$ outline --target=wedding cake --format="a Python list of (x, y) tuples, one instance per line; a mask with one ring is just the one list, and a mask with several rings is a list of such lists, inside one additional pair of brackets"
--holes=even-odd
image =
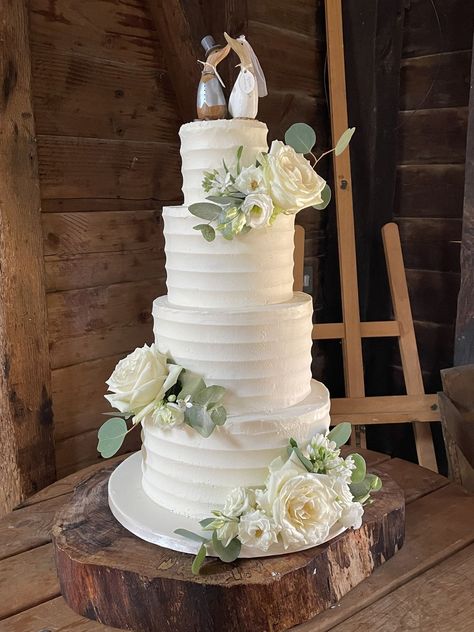
[[(248, 42), (242, 37), (235, 40), (226, 35), (228, 47), (210, 46), (198, 93), (198, 120), (182, 125), (180, 132), (184, 205), (163, 208), (168, 295), (156, 298), (153, 305), (155, 343), (139, 348), (119, 362), (108, 382), (107, 399), (119, 413), (100, 427), (98, 450), (106, 458), (116, 453), (130, 430), (142, 428), (142, 449), (119, 465), (109, 479), (109, 505), (115, 517), (138, 537), (171, 549), (197, 554), (192, 569), (196, 574), (207, 555), (216, 555), (226, 563), (242, 557), (282, 554), (319, 545), (346, 529), (360, 527), (364, 504), (381, 485), (379, 477), (366, 473), (364, 458), (356, 454), (343, 457), (339, 448), (351, 436), (350, 424), (341, 424), (330, 430), (330, 398), (325, 386), (312, 378), (312, 297), (293, 290), (293, 267), (295, 214), (307, 207), (323, 210), (332, 198), (329, 187), (316, 171), (317, 163), (327, 152), (339, 154), (347, 147), (354, 129), (345, 130), (334, 148), (315, 157), (315, 130), (303, 123), (293, 124), (285, 134), (285, 142), (274, 140), (267, 146), (267, 125), (255, 119), (258, 98), (267, 94), (262, 71)], [(215, 67), (232, 48), (240, 56), (240, 72), (229, 99), (230, 120), (225, 118), (226, 104)]]

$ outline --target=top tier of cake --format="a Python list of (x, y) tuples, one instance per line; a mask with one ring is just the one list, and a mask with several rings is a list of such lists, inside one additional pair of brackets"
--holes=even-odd
[(180, 130), (183, 185), (184, 204), (189, 205), (193, 203), (203, 201), (205, 197), (202, 187), (203, 175), (205, 171), (222, 168), (223, 160), (229, 165), (235, 163), (237, 150), (240, 146), (244, 147), (241, 159), (241, 164), (246, 167), (255, 162), (258, 153), (268, 149), (267, 140), (268, 129), (264, 123), (254, 120), (233, 119), (229, 120), (222, 119), (213, 121), (196, 121), (183, 125)]

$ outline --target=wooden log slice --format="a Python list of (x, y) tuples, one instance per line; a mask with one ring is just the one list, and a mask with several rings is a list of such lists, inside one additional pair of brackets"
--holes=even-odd
[(111, 626), (146, 632), (278, 632), (304, 622), (333, 605), (345, 594), (396, 553), (404, 542), (405, 506), (403, 492), (392, 479), (382, 474), (383, 488), (375, 497), (375, 502), (366, 509), (362, 527), (357, 531), (349, 530), (325, 544), (299, 553), (256, 559), (242, 559), (228, 565), (212, 558), (204, 565), (199, 576), (191, 574), (192, 556), (162, 548), (139, 539), (124, 529), (113, 517), (108, 506), (107, 481), (116, 464), (106, 467), (80, 484), (69, 502), (57, 517), (52, 531), (58, 573), (63, 596), (71, 608), (79, 614)]

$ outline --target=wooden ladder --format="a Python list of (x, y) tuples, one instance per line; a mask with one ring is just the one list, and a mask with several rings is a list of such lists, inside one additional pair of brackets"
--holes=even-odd
[[(342, 322), (317, 324), (313, 328), (313, 340), (340, 339), (342, 343), (346, 397), (333, 399), (331, 410), (332, 424), (349, 421), (358, 427), (357, 438), (362, 447), (366, 446), (365, 425), (370, 424), (413, 422), (419, 464), (437, 472), (437, 465), (429, 422), (440, 420), (436, 395), (425, 395), (414, 329), (398, 228), (394, 223), (387, 224), (381, 229), (395, 321), (360, 322), (359, 301), (350, 160), (350, 154), (348, 149), (333, 161), (342, 308)], [(407, 395), (365, 397), (362, 338), (393, 337), (398, 338)], [(348, 128), (341, 0), (326, 0), (326, 25), (332, 138), (337, 139)], [(304, 230), (298, 225), (295, 234), (295, 290), (301, 290), (303, 286)]]

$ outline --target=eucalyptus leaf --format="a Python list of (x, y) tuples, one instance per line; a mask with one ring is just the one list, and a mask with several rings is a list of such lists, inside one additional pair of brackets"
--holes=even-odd
[(200, 230), (203, 236), (206, 241), (211, 242), (215, 239), (215, 229), (211, 226), (208, 224), (200, 224), (195, 226), (194, 225), (194, 230)]
[(194, 541), (202, 543), (206, 543), (210, 540), (209, 539), (186, 529), (179, 528), (175, 530), (174, 529), (174, 533), (181, 536)]
[(236, 538), (232, 539), (230, 543), (225, 547), (217, 537), (216, 531), (214, 531), (212, 537), (212, 543), (214, 551), (221, 561), (228, 563), (233, 561), (237, 559), (240, 553), (241, 547), (241, 542)]
[(202, 390), (206, 387), (205, 383), (201, 376), (188, 370), (183, 370), (180, 375), (179, 381), (181, 385), (181, 390), (178, 394), (178, 399), (183, 399), (189, 395), (192, 399), (196, 392), (198, 392)]
[(364, 458), (356, 453), (351, 455), (355, 465), (355, 469), (352, 471), (351, 480), (352, 483), (358, 483), (364, 480), (366, 476), (366, 464)]
[(379, 476), (371, 473), (367, 474), (365, 479), (370, 487), (371, 491), (375, 492), (379, 491), (382, 487), (382, 482)]
[(349, 439), (351, 435), (352, 428), (350, 422), (342, 422), (334, 427), (328, 434), (327, 438), (335, 443), (337, 447), (344, 445)]
[(335, 155), (338, 156), (343, 153), (343, 152), (347, 147), (354, 133), (356, 128), (352, 127), (347, 129), (341, 136), (338, 141), (335, 148)]
[(221, 401), (225, 394), (226, 389), (224, 387), (216, 385), (212, 385), (205, 388), (199, 392), (195, 394), (194, 398), (194, 402), (203, 406), (214, 405)]
[(295, 123), (285, 132), (285, 143), (293, 148), (297, 153), (306, 154), (312, 150), (316, 143), (316, 134), (312, 127), (304, 123)]
[(208, 518), (201, 520), (199, 523), (202, 528), (205, 528), (210, 525), (213, 521), (214, 523), (215, 518)]
[(127, 425), (124, 419), (120, 417), (114, 417), (105, 422), (100, 428), (98, 432), (98, 444), (97, 449), (103, 458), (108, 458), (114, 455), (120, 448), (128, 431)]
[(319, 204), (313, 205), (313, 209), (314, 208), (318, 210), (324, 210), (329, 204), (331, 200), (332, 196), (331, 190), (327, 182), (321, 193), (322, 202)]
[(205, 544), (202, 544), (198, 552), (193, 561), (191, 568), (193, 574), (198, 575), (201, 567), (205, 560), (207, 553)]
[(240, 198), (229, 196), (207, 196), (207, 200), (214, 203), (221, 205), (236, 204), (236, 203), (241, 204), (242, 200)]
[(211, 435), (215, 428), (215, 424), (212, 419), (209, 411), (204, 406), (193, 403), (192, 407), (185, 410), (185, 423), (186, 423), (206, 438)]
[(314, 471), (313, 463), (312, 465), (311, 461), (304, 456), (301, 451), (298, 447), (292, 447), (292, 449), (295, 454), (306, 469), (309, 473)]
[(215, 204), (208, 202), (202, 202), (189, 205), (188, 209), (190, 213), (197, 217), (210, 221), (217, 219), (221, 211), (221, 207)]
[(226, 409), (222, 406), (218, 406), (218, 407), (212, 409), (210, 412), (213, 423), (220, 426), (225, 424), (227, 417), (227, 413)]

